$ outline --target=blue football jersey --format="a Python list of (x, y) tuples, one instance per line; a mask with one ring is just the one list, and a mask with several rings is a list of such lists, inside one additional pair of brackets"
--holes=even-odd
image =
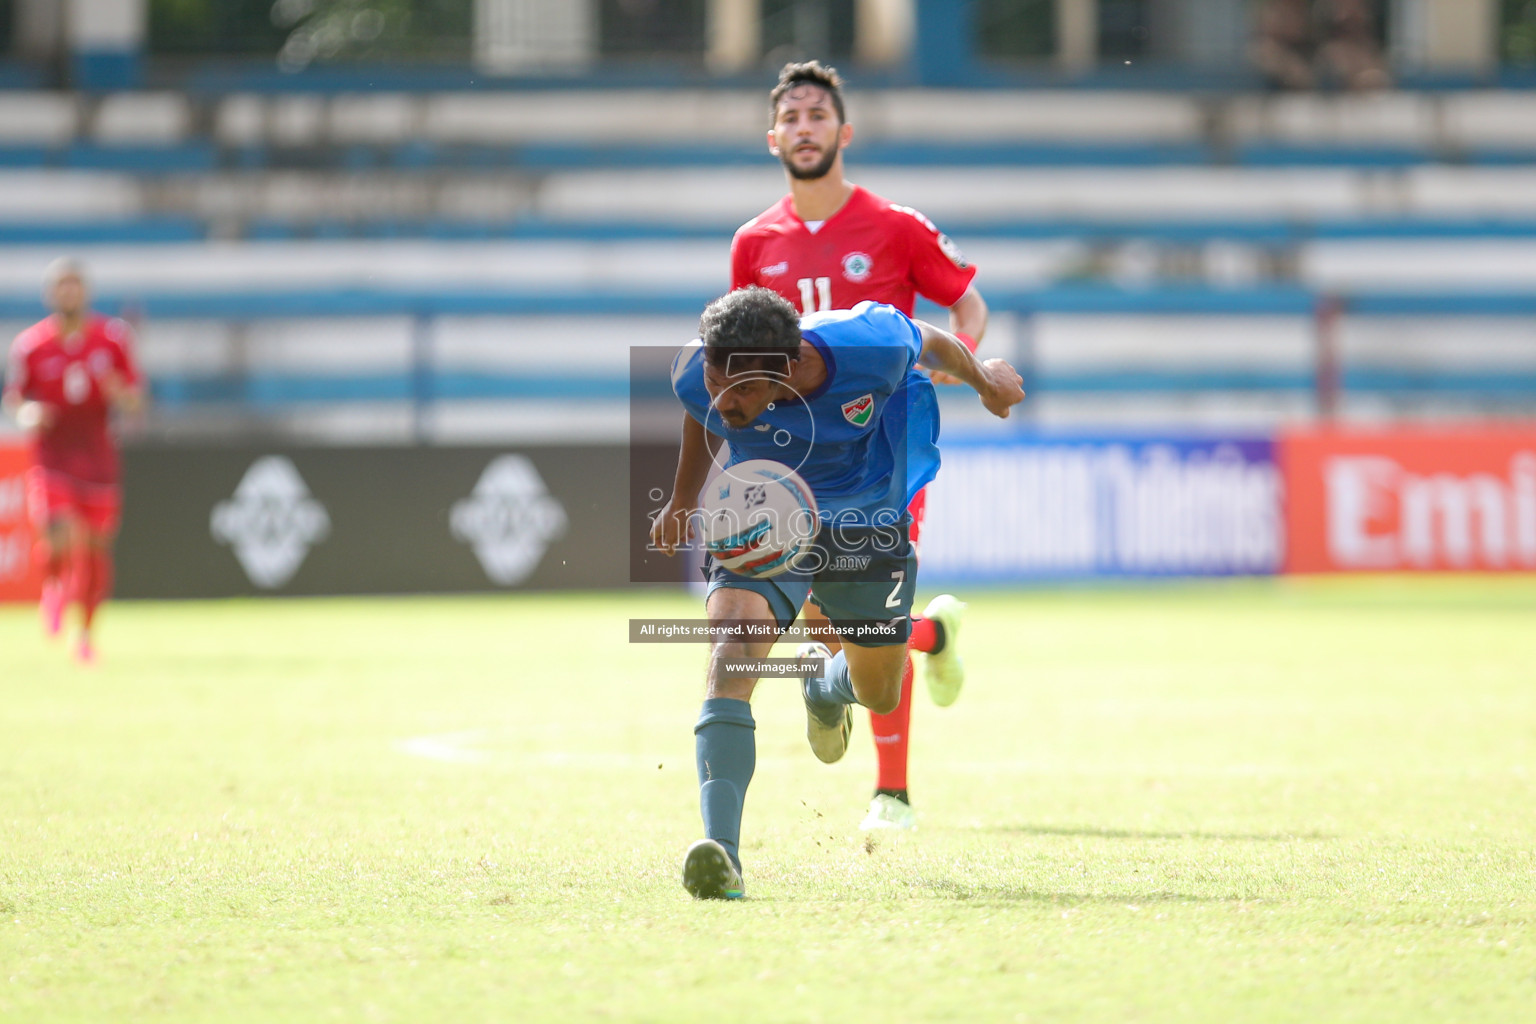
[(933, 385), (915, 366), (923, 345), (916, 324), (892, 306), (863, 301), (852, 309), (812, 313), (801, 320), (801, 333), (826, 362), (827, 378), (815, 391), (775, 403), (752, 423), (742, 428), (729, 428), (713, 410), (703, 379), (704, 349), (697, 339), (679, 351), (672, 368), (673, 389), (690, 415), (729, 444), (729, 465), (752, 459), (770, 459), (794, 468), (812, 489), (824, 517), (852, 525), (890, 523), (899, 518), (918, 491), (935, 477), (940, 461), (937, 445), (939, 418)]

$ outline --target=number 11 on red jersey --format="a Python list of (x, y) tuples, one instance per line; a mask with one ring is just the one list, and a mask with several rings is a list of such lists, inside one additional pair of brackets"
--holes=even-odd
[(799, 279), (797, 283), (801, 294), (803, 315), (831, 309), (830, 277), (819, 277), (814, 279), (808, 278)]

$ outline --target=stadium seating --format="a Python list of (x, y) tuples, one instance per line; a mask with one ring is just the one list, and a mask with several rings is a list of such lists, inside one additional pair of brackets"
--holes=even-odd
[[(764, 109), (759, 93), (740, 91), (639, 90), (601, 91), (575, 88), (551, 91), (300, 93), (194, 96), (178, 93), (118, 93), (92, 101), (66, 93), (11, 91), (0, 106), (0, 149), (49, 154), (81, 142), (134, 147), (175, 146), (196, 139), (212, 147), (222, 167), (255, 157), (258, 166), (283, 166), (297, 161), (339, 169), (358, 147), (380, 154), (386, 167), (440, 159), (447, 168), (469, 154), (488, 166), (580, 167), (671, 160), (677, 165), (760, 156)], [(1240, 95), (1222, 98), (1170, 93), (980, 91), (956, 103), (951, 94), (897, 89), (869, 91), (849, 101), (864, 158), (886, 163), (1115, 163), (1363, 165), (1374, 155), (1387, 166), (1434, 162), (1529, 162), (1536, 157), (1532, 108), (1522, 93), (1491, 91), (1357, 95)]]
[[(488, 436), (531, 429), (531, 408), (567, 399), (588, 410), (581, 422), (622, 430), (623, 360), (576, 363), (569, 352), (620, 351), (641, 322), (658, 345), (689, 336), (698, 307), (726, 285), (725, 249), (733, 227), (783, 193), (782, 174), (764, 150), (765, 102), (757, 90), (540, 90), (143, 92), (100, 96), (13, 90), (0, 105), (0, 312), (10, 328), (37, 314), (37, 270), (65, 245), (92, 264), (103, 304), (138, 316), (165, 423), (211, 421), (233, 401), (256, 415), (345, 433), (405, 429), (429, 400), (440, 429)], [(1536, 374), (1518, 340), (1536, 307), (1536, 112), (1523, 92), (1456, 91), (1337, 95), (1221, 95), (1181, 92), (983, 90), (965, 93), (870, 89), (851, 97), (854, 180), (926, 212), (964, 245), (996, 314), (988, 345), (1029, 365), (1040, 421), (1272, 422), (1308, 409), (1316, 371), (1318, 296), (1346, 296), (1340, 339), (1353, 403), (1363, 412), (1403, 407), (1465, 412), (1536, 403)], [(1413, 301), (1441, 302), (1410, 317)]]

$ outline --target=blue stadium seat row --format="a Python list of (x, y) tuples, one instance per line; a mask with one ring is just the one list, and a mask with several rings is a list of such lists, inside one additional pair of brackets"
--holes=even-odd
[[(1291, 221), (1095, 222), (1056, 220), (945, 223), (949, 233), (964, 242), (1078, 240), (1103, 246), (1138, 240), (1162, 245), (1200, 247), (1218, 241), (1278, 249), (1324, 240), (1536, 240), (1536, 219), (1505, 220), (1424, 218), (1366, 218), (1310, 222)], [(418, 220), (387, 218), (357, 222), (332, 217), (311, 222), (257, 217), (246, 222), (240, 236), (252, 242), (283, 242), (410, 239), (433, 241), (551, 241), (592, 242), (718, 240), (723, 252), (734, 226), (641, 222), (572, 222), (529, 216), (506, 221), (435, 218)], [(191, 215), (166, 215), (80, 220), (0, 221), (0, 246), (196, 243), (214, 237), (210, 222)]]
[[(154, 397), (161, 408), (242, 402), (258, 408), (310, 403), (490, 400), (622, 401), (632, 397), (627, 376), (530, 373), (514, 375), (457, 371), (423, 374), (414, 372), (348, 375), (253, 373), (246, 375), (155, 375), (150, 383)], [(1318, 385), (1312, 373), (1217, 367), (1201, 371), (1179, 372), (1152, 370), (1031, 373), (1025, 366), (1026, 386), (1056, 395), (1099, 393), (1122, 394), (1240, 392), (1311, 393)], [(1536, 374), (1474, 371), (1413, 372), (1394, 368), (1356, 367), (1344, 370), (1340, 383), (1351, 394), (1372, 394), (1390, 398), (1430, 394), (1453, 397), (1530, 399), (1536, 396)]]
[(61, 147), (26, 145), (0, 146), (0, 168), (48, 168), (82, 170), (107, 170), (142, 174), (203, 173), (215, 170), (221, 165), (219, 149), (213, 143), (197, 141), (168, 144), (107, 144), (79, 141)]
[[(168, 144), (112, 144), (77, 141), (66, 146), (0, 145), (0, 167), (110, 170), (140, 174), (196, 173), (217, 170), (315, 169), (352, 171), (503, 170), (542, 173), (587, 169), (762, 166), (768, 158), (762, 147), (725, 144), (690, 144), (643, 146), (531, 144), (519, 146), (453, 145), (414, 140), (398, 144), (285, 149), (260, 145), (220, 146), (203, 140)], [(1270, 142), (1244, 143), (1225, 153), (1203, 144), (1016, 143), (915, 143), (880, 141), (860, 145), (860, 164), (896, 167), (1092, 167), (1197, 166), (1399, 168), (1446, 163), (1471, 166), (1521, 166), (1536, 163), (1536, 148), (1442, 153), (1419, 147), (1314, 145)]]
[[(160, 318), (274, 319), (287, 317), (348, 316), (600, 315), (696, 314), (715, 295), (705, 290), (665, 292), (653, 290), (477, 290), (469, 291), (334, 288), (321, 290), (262, 290), (98, 295), (97, 306), (112, 314), (127, 309)], [(1175, 315), (1216, 314), (1245, 315), (1312, 315), (1321, 297), (1310, 288), (1280, 284), (1228, 289), (1195, 284), (1161, 285), (1155, 288), (1125, 288), (1107, 284), (1068, 283), (1032, 290), (991, 289), (986, 295), (993, 310), (1025, 313)], [(1536, 316), (1536, 292), (1363, 292), (1349, 294), (1344, 311), (1364, 316)], [(43, 313), (38, 296), (0, 293), (0, 319), (35, 319)], [(919, 316), (934, 311), (920, 305)]]
[[(856, 150), (862, 164), (921, 167), (966, 166), (1127, 166), (1204, 164), (1216, 158), (1208, 146), (1193, 143), (983, 142), (972, 141), (926, 142), (888, 140), (860, 141)], [(509, 155), (513, 165), (540, 172), (605, 167), (685, 167), (717, 165), (763, 165), (769, 158), (764, 145), (700, 144), (645, 146), (536, 144), (519, 147)]]
[(423, 374), (413, 372), (345, 375), (310, 375), (259, 372), (246, 375), (212, 374), (208, 375), (166, 374), (154, 376), (150, 384), (157, 404), (171, 406), (211, 403), (247, 402), (257, 407), (301, 403), (419, 401), (498, 399), (621, 400), (631, 398), (631, 383), (627, 377), (547, 373), (503, 374), (459, 371)]
[(68, 245), (195, 242), (208, 238), (208, 227), (201, 219), (182, 215), (155, 215), (121, 220), (102, 219), (87, 221), (31, 222), (0, 221), (0, 245)]
[[(1261, 245), (1291, 245), (1314, 239), (1426, 238), (1435, 239), (1536, 238), (1536, 219), (1507, 220), (1423, 218), (1363, 218), (1312, 222), (1288, 221), (1096, 222), (1049, 220), (1028, 221), (946, 222), (946, 232), (959, 239), (1081, 239), (1100, 243), (1137, 239), (1163, 243), (1199, 245), (1215, 239)], [(258, 217), (246, 223), (244, 237), (254, 240), (417, 238), (448, 241), (499, 240), (555, 240), (590, 241), (718, 239), (725, 245), (735, 226), (643, 222), (561, 221), (526, 215), (509, 221), (447, 219), (350, 221), (332, 218), (309, 222)], [(179, 241), (205, 237), (208, 229), (193, 218), (153, 218), (115, 225), (0, 225), (0, 241), (73, 242), (106, 241)]]

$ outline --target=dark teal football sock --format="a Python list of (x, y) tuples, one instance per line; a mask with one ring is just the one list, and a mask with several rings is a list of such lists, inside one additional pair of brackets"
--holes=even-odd
[(726, 850), (739, 871), (741, 866), (738, 849), (744, 798), (755, 769), (755, 724), (749, 702), (730, 698), (712, 698), (704, 701), (696, 728), (696, 763), (700, 787), (701, 812), (706, 837), (719, 842)]
[(812, 700), (821, 704), (859, 704), (854, 693), (844, 650), (840, 650), (827, 661), (823, 676), (808, 681), (805, 688), (807, 696)]

